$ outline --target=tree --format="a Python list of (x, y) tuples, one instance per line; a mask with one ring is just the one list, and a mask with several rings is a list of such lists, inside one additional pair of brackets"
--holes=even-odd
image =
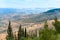
[(44, 25), (44, 29), (40, 30), (40, 34), (39, 32), (40, 36), (40, 40), (49, 40), (49, 33), (47, 21), (46, 21)]
[(46, 20), (44, 27), (43, 34), (43, 39), (45, 40), (49, 40), (50, 38), (49, 30), (48, 25)]
[(9, 20), (8, 30), (7, 28), (7, 32), (8, 36), (7, 34), (7, 40), (14, 40), (13, 32), (12, 31), (11, 22)]
[(55, 22), (53, 24), (58, 34), (59, 32), (60, 34), (60, 20), (59, 22), (56, 16), (54, 19)]
[(25, 27), (25, 31), (24, 36), (27, 37), (27, 32)]
[(51, 29), (48, 28), (47, 20), (44, 25), (44, 29), (42, 30), (40, 30), (40, 40), (56, 40), (55, 37), (56, 39), (55, 30)]
[(18, 33), (18, 40), (21, 40), (24, 36), (24, 31), (21, 27), (21, 25), (20, 25)]

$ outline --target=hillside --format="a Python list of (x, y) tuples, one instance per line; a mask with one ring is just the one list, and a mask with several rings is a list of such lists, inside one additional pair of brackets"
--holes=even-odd
[[(21, 24), (24, 26), (31, 26), (33, 24), (40, 24), (40, 23), (45, 21), (48, 20), (53, 20), (56, 15), (59, 19), (60, 17), (60, 8), (52, 9), (45, 12), (42, 12), (42, 13), (35, 10), (35, 12), (39, 12), (38, 13), (34, 13), (34, 10), (28, 9), (30, 10), (22, 9), (15, 9), (9, 8), (11, 9), (6, 8), (2, 8), (4, 9), (0, 8), (0, 14), (1, 12), (0, 17), (0, 33), (5, 32), (3, 31), (7, 31), (5, 29), (7, 28), (9, 20), (11, 20), (13, 27), (17, 27)], [(15, 24), (16, 24), (16, 25), (15, 26)], [(4, 28), (4, 29), (3, 30), (3, 28)]]
[[(6, 33), (8, 25), (9, 19), (11, 22), (12, 27), (15, 33), (16, 30), (17, 32), (20, 25), (21, 24), (22, 24), (22, 28), (27, 27), (27, 30), (29, 31), (27, 31), (29, 35), (30, 31), (34, 32), (32, 31), (37, 30), (38, 30), (42, 28), (43, 28), (44, 24), (44, 21), (48, 20), (49, 29), (50, 28), (54, 27), (53, 26), (52, 23), (55, 16), (59, 17), (57, 18), (60, 19), (60, 8), (55, 8), (57, 9), (52, 9), (45, 12), (40, 13), (42, 12), (35, 13), (31, 10), (28, 11), (24, 10), (25, 11), (18, 9), (0, 9), (0, 14), (1, 12), (0, 17), (0, 37), (1, 35), (0, 40), (3, 38), (3, 40), (4, 40), (7, 34)], [(5, 13), (5, 14), (4, 15), (4, 13)]]
[[(34, 24), (31, 26), (32, 25), (28, 26), (30, 27), (26, 26), (27, 32), (28, 34), (33, 33), (36, 31), (34, 30), (39, 30), (43, 28), (44, 24), (45, 23), (40, 23), (42, 24)], [(0, 40), (3, 39), (1, 40), (5, 40), (7, 33), (6, 35), (6, 31), (2, 33), (0, 33), (1, 38), (0, 36)], [(47, 21), (47, 22), (49, 26), (47, 27), (51, 28), (55, 26), (52, 25), (52, 22), (54, 22), (54, 20), (51, 20)], [(14, 26), (18, 25), (15, 23), (16, 24), (12, 23), (12, 25), (14, 27), (12, 27), (15, 32), (13, 33), (17, 32), (16, 33), (18, 32), (16, 30), (19, 28), (15, 27)], [(5, 28), (5, 30), (6, 30), (6, 29)]]

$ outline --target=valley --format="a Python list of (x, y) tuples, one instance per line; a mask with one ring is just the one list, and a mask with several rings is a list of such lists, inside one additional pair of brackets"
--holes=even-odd
[(7, 30), (9, 22), (10, 21), (11, 21), (11, 25), (13, 30), (13, 33), (17, 32), (20, 25), (21, 24), (23, 29), (24, 28), (26, 27), (28, 35), (29, 34), (32, 32), (32, 33), (36, 30), (38, 30), (43, 29), (45, 21), (47, 20), (48, 26), (49, 28), (53, 28), (54, 26), (53, 27), (52, 22), (54, 22), (55, 15), (60, 21), (60, 8), (52, 9), (47, 11), (41, 12), (40, 9), (33, 10), (29, 9), (28, 10), (24, 9), (13, 9), (9, 8), (11, 9), (7, 8), (9, 9), (4, 8), (2, 9), (1, 7), (0, 12), (0, 37), (1, 35), (0, 40), (3, 38), (3, 40), (5, 40), (7, 34)]

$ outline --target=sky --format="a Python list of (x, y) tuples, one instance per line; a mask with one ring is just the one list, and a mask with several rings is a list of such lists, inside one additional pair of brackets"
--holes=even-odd
[(60, 8), (60, 0), (0, 0), (0, 8)]

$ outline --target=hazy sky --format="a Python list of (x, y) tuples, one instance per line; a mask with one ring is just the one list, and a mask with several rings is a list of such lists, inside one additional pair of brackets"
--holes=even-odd
[(60, 0), (0, 0), (0, 8), (50, 8), (55, 7), (53, 8), (57, 7), (55, 8), (60, 8)]

